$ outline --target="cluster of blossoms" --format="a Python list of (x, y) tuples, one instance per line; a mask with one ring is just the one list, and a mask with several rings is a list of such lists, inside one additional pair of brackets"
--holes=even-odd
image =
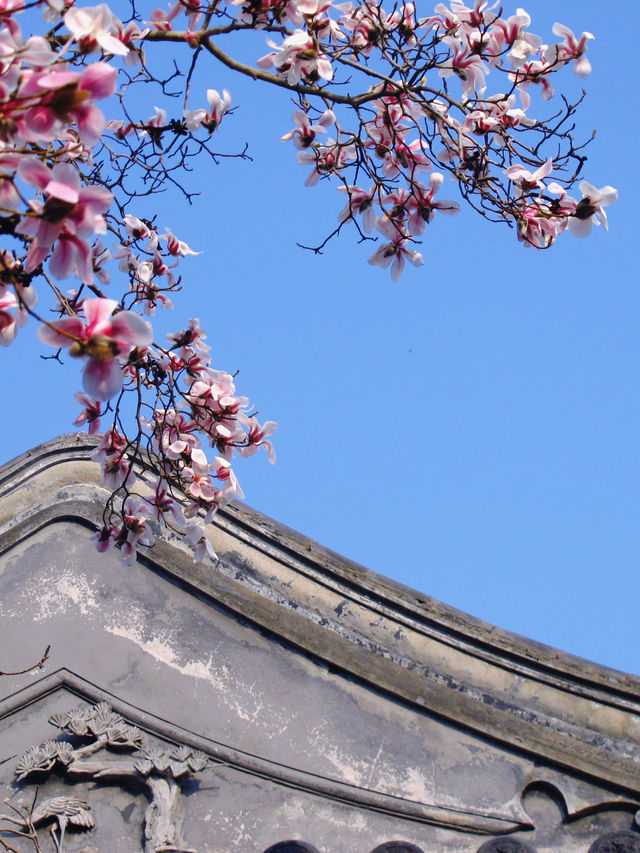
[[(42, 342), (83, 362), (83, 390), (76, 395), (83, 409), (75, 422), (96, 435), (104, 485), (111, 493), (97, 541), (101, 551), (117, 544), (130, 562), (140, 547), (151, 547), (163, 525), (183, 534), (201, 557), (209, 548), (204, 526), (218, 507), (242, 494), (230, 462), (264, 447), (273, 462), (272, 422), (260, 424), (228, 374), (213, 369), (198, 320), (158, 343), (150, 321), (158, 308), (172, 308), (171, 296), (181, 287), (180, 263), (196, 251), (166, 227), (162, 234), (135, 206), (169, 185), (191, 198), (186, 184), (194, 157), (217, 157), (210, 140), (232, 108), (230, 92), (211, 89), (196, 104), (195, 67), (208, 59), (294, 93), (300, 106), (282, 140), (293, 142), (298, 162), (308, 168), (307, 186), (332, 178), (347, 198), (333, 235), (352, 222), (362, 239), (381, 239), (368, 262), (389, 269), (396, 281), (408, 262), (418, 267), (424, 261), (416, 246), (438, 214), (451, 215), (461, 210), (459, 202), (438, 197), (447, 174), (462, 198), (485, 217), (511, 225), (524, 245), (547, 249), (565, 229), (583, 238), (595, 223), (607, 226), (605, 208), (618, 198), (613, 187), (596, 188), (581, 178), (585, 149), (572, 136), (576, 107), (566, 98), (553, 116), (543, 121), (532, 116), (532, 104), (554, 98), (553, 77), (568, 65), (580, 79), (591, 73), (586, 51), (592, 36), (555, 24), (553, 44), (530, 32), (530, 17), (522, 8), (508, 18), (489, 0), (439, 2), (433, 15), (420, 19), (413, 3), (396, 4), (389, 12), (372, 0), (334, 3), (330, 0), (183, 0), (139, 14), (134, 4), (125, 23), (104, 4), (82, 7), (71, 0), (7, 0), (0, 5), (0, 229), (6, 243), (0, 250), (0, 344), (8, 346), (31, 316), (39, 321)], [(248, 66), (224, 51), (224, 38), (248, 29), (266, 30), (271, 51)], [(179, 108), (171, 114), (170, 98), (144, 119), (131, 93), (141, 83), (163, 96), (178, 78), (185, 81)], [(154, 67), (155, 44), (173, 44), (176, 72), (168, 78), (162, 57)], [(39, 307), (42, 293), (54, 294), (56, 315)], [(21, 23), (33, 25), (39, 11), (41, 33), (23, 37)], [(132, 397), (136, 414), (127, 421), (123, 401)], [(488, 92), (489, 75), (499, 80), (497, 91)]]
[[(410, 2), (387, 14), (379, 4), (366, 2), (358, 6), (290, 0), (261, 9), (260, 24), (289, 24), (295, 28), (274, 51), (257, 62), (259, 68), (271, 68), (284, 80), (318, 86), (323, 102), (333, 109), (314, 110), (306, 90), (293, 119), (297, 126), (282, 137), (295, 142), (298, 161), (314, 168), (305, 183), (310, 186), (329, 176), (336, 176), (350, 203), (339, 217), (340, 224), (353, 219), (361, 233), (379, 232), (389, 241), (376, 250), (368, 261), (390, 269), (394, 280), (401, 274), (405, 259), (418, 266), (423, 260), (414, 245), (436, 211), (450, 215), (460, 210), (457, 202), (432, 200), (444, 179), (439, 169), (446, 169), (457, 183), (462, 196), (486, 216), (514, 226), (518, 238), (526, 245), (547, 249), (567, 227), (575, 236), (586, 236), (593, 223), (606, 225), (603, 207), (617, 200), (612, 187), (595, 188), (578, 177), (585, 157), (571, 135), (570, 120), (576, 105), (565, 106), (555, 117), (557, 124), (550, 134), (549, 123), (531, 117), (532, 90), (538, 88), (543, 102), (554, 97), (553, 75), (569, 64), (580, 79), (592, 70), (585, 54), (592, 34), (578, 36), (557, 22), (552, 32), (562, 40), (549, 45), (528, 30), (532, 19), (522, 8), (508, 18), (501, 15), (497, 3), (475, 0), (472, 8), (454, 0), (449, 7), (440, 2), (432, 16), (420, 19)], [(342, 64), (351, 75), (356, 67), (373, 85), (348, 101), (349, 115), (342, 121), (344, 98), (327, 87)], [(394, 57), (383, 75), (361, 59), (374, 54)], [(502, 93), (488, 94), (488, 74), (499, 77)], [(245, 21), (254, 5), (236, 2)], [(335, 135), (325, 141), (315, 138), (334, 125)], [(369, 185), (351, 182), (349, 174), (369, 178)], [(574, 199), (569, 192), (575, 184), (583, 197)], [(459, 95), (448, 88), (457, 80)], [(428, 180), (419, 178), (424, 172), (432, 172)], [(319, 43), (317, 34), (322, 33), (327, 41)], [(447, 85), (437, 89), (437, 77)]]
[[(152, 222), (127, 212), (135, 195), (122, 188), (128, 172), (117, 152), (108, 163), (96, 163), (96, 151), (108, 153), (107, 138), (135, 149), (138, 158), (159, 183), (168, 169), (155, 158), (168, 124), (164, 109), (141, 121), (105, 119), (104, 102), (117, 106), (118, 64), (125, 68), (141, 62), (141, 43), (150, 30), (131, 21), (125, 26), (104, 4), (80, 9), (63, 0), (38, 4), (52, 31), (23, 39), (19, 23), (24, 4), (18, 0), (0, 12), (0, 229), (10, 247), (0, 251), (0, 344), (8, 346), (31, 316), (41, 321), (37, 334), (42, 342), (82, 362), (83, 390), (75, 395), (83, 409), (74, 423), (87, 426), (99, 441), (94, 457), (102, 467), (102, 485), (111, 492), (104, 513), (104, 527), (95, 535), (99, 551), (117, 545), (124, 560), (130, 564), (139, 548), (150, 547), (164, 525), (183, 535), (199, 559), (212, 552), (204, 528), (217, 508), (243, 494), (231, 465), (233, 455), (250, 456), (264, 446), (272, 462), (276, 460), (269, 436), (276, 427), (271, 421), (261, 425), (250, 411), (248, 399), (236, 396), (232, 377), (211, 367), (204, 333), (196, 319), (159, 346), (148, 318), (160, 307), (173, 307), (168, 294), (179, 289), (178, 264), (194, 251), (168, 228), (160, 234)], [(231, 105), (228, 92), (207, 91), (208, 109), (186, 111), (178, 129), (186, 135), (212, 134)], [(137, 397), (133, 436), (123, 421), (122, 404), (129, 394)], [(57, 318), (38, 312), (38, 297), (48, 290), (55, 295)], [(102, 288), (121, 280), (119, 298), (108, 298)], [(74, 287), (63, 292), (58, 285), (67, 280)]]

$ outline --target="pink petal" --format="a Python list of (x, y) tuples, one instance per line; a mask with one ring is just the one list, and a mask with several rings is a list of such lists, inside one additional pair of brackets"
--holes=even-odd
[(112, 397), (122, 388), (123, 380), (123, 374), (122, 369), (116, 359), (101, 361), (94, 359), (89, 359), (84, 369), (83, 386), (89, 395), (98, 400), (107, 401)]
[(39, 160), (35, 157), (26, 157), (19, 162), (18, 171), (18, 175), (26, 182), (43, 190), (50, 181), (52, 174), (51, 170)]
[(76, 338), (81, 338), (84, 329), (84, 325), (81, 319), (77, 317), (70, 317), (53, 322), (51, 326), (43, 325), (40, 326), (37, 333), (40, 340), (50, 345), (57, 347), (65, 347), (70, 346)]
[(73, 83), (79, 79), (81, 75), (77, 72), (63, 71), (54, 71), (41, 75), (37, 80), (37, 85), (42, 88), (47, 89), (53, 89), (62, 87)]
[(151, 344), (153, 340), (153, 330), (151, 324), (136, 313), (129, 311), (122, 311), (113, 318), (111, 325), (113, 335), (117, 338), (122, 339), (135, 346), (146, 346)]
[(82, 307), (87, 320), (87, 331), (89, 335), (93, 334), (106, 333), (103, 328), (108, 325), (112, 314), (118, 305), (117, 301), (105, 298), (85, 299)]
[(110, 97), (115, 93), (117, 77), (117, 68), (105, 62), (95, 62), (86, 69), (81, 76), (79, 87), (91, 94), (94, 99), (101, 99)]

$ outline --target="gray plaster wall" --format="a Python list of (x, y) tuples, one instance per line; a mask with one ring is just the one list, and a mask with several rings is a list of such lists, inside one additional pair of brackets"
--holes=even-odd
[[(640, 688), (630, 677), (569, 658), (485, 626), (362, 570), (247, 509), (223, 513), (210, 534), (220, 562), (199, 565), (174, 542), (166, 542), (128, 569), (114, 552), (98, 556), (91, 539), (101, 496), (86, 449), (66, 440), (11, 465), (0, 480), (0, 611), (2, 670), (17, 669), (38, 659), (47, 644), (52, 647), (44, 671), (0, 679), (0, 780), (11, 803), (27, 802), (38, 782), (38, 799), (72, 795), (91, 803), (96, 827), (65, 836), (64, 850), (141, 851), (149, 793), (127, 779), (70, 778), (62, 768), (16, 781), (15, 767), (27, 750), (61, 734), (48, 723), (50, 716), (105, 701), (144, 732), (149, 745), (185, 744), (210, 756), (208, 767), (184, 784), (184, 846), (201, 853), (260, 852), (285, 839), (300, 839), (322, 852), (366, 853), (395, 838), (429, 853), (529, 853), (525, 843), (540, 853), (586, 853), (612, 832), (616, 853), (636, 853), (638, 790)], [(41, 831), (43, 850), (54, 848), (45, 826)]]

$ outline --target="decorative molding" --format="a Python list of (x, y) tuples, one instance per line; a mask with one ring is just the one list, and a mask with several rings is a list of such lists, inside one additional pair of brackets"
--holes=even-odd
[(0, 702), (0, 719), (20, 710), (43, 696), (63, 688), (92, 703), (105, 702), (121, 716), (150, 734), (165, 740), (186, 745), (207, 755), (211, 761), (301, 791), (354, 806), (421, 823), (439, 826), (465, 833), (494, 836), (532, 829), (532, 825), (527, 815), (512, 802), (505, 804), (502, 811), (491, 812), (469, 809), (461, 809), (415, 801), (398, 796), (384, 794), (306, 771), (277, 763), (195, 734), (131, 705), (66, 669), (61, 669)]

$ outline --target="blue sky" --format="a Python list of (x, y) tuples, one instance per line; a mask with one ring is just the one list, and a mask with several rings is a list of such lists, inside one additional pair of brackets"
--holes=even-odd
[[(226, 160), (217, 168), (205, 164), (193, 178), (203, 193), (191, 208), (169, 195), (153, 203), (160, 227), (167, 225), (203, 254), (184, 263), (185, 286), (163, 328), (179, 328), (189, 316), (200, 316), (218, 367), (240, 372), (236, 383), (266, 418), (278, 420), (276, 467), (260, 456), (238, 466), (240, 479), (250, 505), (362, 564), (487, 621), (602, 663), (639, 674), (640, 623), (637, 617), (640, 494), (638, 372), (638, 169), (635, 159), (639, 131), (635, 102), (636, 59), (626, 37), (640, 28), (640, 6), (628, 3), (614, 15), (606, 3), (585, 2), (536, 0), (525, 7), (533, 19), (531, 30), (550, 40), (553, 21), (596, 35), (588, 50), (593, 66), (576, 132), (585, 138), (597, 127), (584, 177), (596, 186), (611, 184), (620, 190), (619, 204), (609, 209), (610, 233), (599, 228), (584, 242), (565, 234), (551, 251), (524, 250), (509, 229), (487, 223), (471, 211), (432, 222), (423, 238), (424, 268), (408, 270), (396, 285), (387, 273), (365, 263), (373, 249), (346, 232), (317, 257), (295, 244), (320, 242), (333, 227), (345, 199), (329, 183), (306, 189), (307, 168), (296, 164), (292, 144), (280, 142), (294, 108), (287, 94), (212, 66), (196, 82), (203, 89), (228, 87), (238, 108), (219, 131), (219, 150), (232, 151), (247, 140), (254, 161)], [(72, 427), (80, 366), (41, 361), (34, 328), (28, 326), (3, 356), (7, 370), (2, 456), (7, 459)], [(566, 90), (575, 95), (584, 83), (566, 73)], [(446, 181), (441, 196), (455, 199), (455, 188)], [(268, 51), (258, 36), (255, 58)]]

